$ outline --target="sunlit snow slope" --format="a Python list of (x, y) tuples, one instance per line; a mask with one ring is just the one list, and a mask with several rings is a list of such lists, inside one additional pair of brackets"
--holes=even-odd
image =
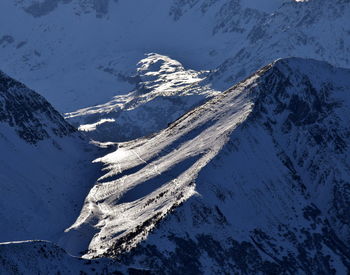
[(68, 121), (75, 125), (89, 137), (99, 141), (123, 141), (132, 139), (147, 135), (164, 128), (170, 123), (195, 106), (219, 93), (219, 92), (200, 84), (208, 73), (207, 71), (198, 72), (193, 70), (186, 70), (181, 63), (168, 57), (157, 54), (150, 54), (138, 63), (137, 73), (134, 78), (137, 83), (136, 88), (131, 92), (124, 95), (117, 96), (112, 100), (104, 104), (81, 109), (75, 112), (65, 114)]
[(121, 256), (125, 263), (139, 264), (156, 270), (161, 273), (179, 272), (183, 274), (248, 272), (287, 273), (311, 273), (315, 274), (346, 273), (350, 266), (349, 217), (349, 141), (350, 71), (333, 67), (329, 64), (307, 59), (290, 58), (276, 61), (208, 102), (187, 113), (164, 130), (150, 137), (119, 144), (117, 151), (95, 160), (105, 165), (106, 173), (92, 189), (87, 197), (79, 218), (67, 231), (60, 243), (75, 255), (88, 248), (85, 257), (112, 256)]

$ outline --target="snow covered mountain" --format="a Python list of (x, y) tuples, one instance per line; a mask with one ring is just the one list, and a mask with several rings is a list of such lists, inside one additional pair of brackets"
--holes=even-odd
[(153, 0), (145, 2), (125, 0), (114, 1), (74, 0), (20, 0), (14, 1), (6, 0), (0, 2), (0, 53), (1, 69), (42, 94), (61, 112), (71, 112), (91, 106), (104, 104), (115, 96), (124, 95), (137, 88), (139, 83), (135, 77), (135, 65), (144, 58), (144, 54), (157, 53), (178, 61), (186, 68), (198, 71), (213, 70), (211, 77), (207, 83), (214, 84), (215, 89), (223, 91), (237, 81), (243, 79), (265, 64), (269, 63), (277, 58), (290, 56), (309, 57), (326, 61), (336, 66), (349, 67), (349, 5), (347, 1), (341, 0), (332, 1), (320, 0), (297, 2), (289, 0), (260, 1), (250, 0), (197, 0), (187, 1), (173, 0), (169, 1)]
[(195, 106), (212, 97), (219, 93), (206, 86), (200, 84), (208, 73), (205, 71), (199, 72), (192, 70), (187, 70), (178, 62), (165, 56), (154, 54), (150, 54), (138, 63), (137, 73), (134, 78), (137, 83), (136, 89), (125, 95), (116, 96), (113, 100), (101, 105), (94, 106), (66, 114), (68, 121), (75, 125), (89, 137), (96, 140), (105, 142), (118, 141), (124, 141), (148, 135), (166, 127), (168, 123), (173, 121)]
[[(350, 63), (350, 37), (344, 24), (350, 23), (350, 6), (345, 2), (328, 2), (324, 4), (318, 0), (308, 3), (286, 3), (273, 14), (267, 14), (261, 10), (251, 10), (252, 6), (247, 3), (236, 1), (229, 2), (222, 6), (216, 16), (212, 39), (216, 40), (223, 33), (241, 42), (224, 53), (229, 52), (228, 56), (232, 55), (216, 69), (199, 77), (193, 79), (194, 70), (189, 70), (193, 77), (187, 77), (182, 67), (174, 70), (172, 65), (175, 61), (165, 56), (153, 54), (141, 60), (136, 74), (129, 78), (135, 82), (136, 88), (130, 93), (126, 92), (105, 104), (82, 109), (67, 115), (77, 126), (81, 125), (80, 129), (87, 131), (90, 137), (103, 141), (121, 141), (143, 136), (163, 128), (170, 122), (186, 111), (200, 102), (201, 98), (189, 103), (188, 91), (193, 94), (194, 89), (198, 95), (204, 93), (204, 98), (215, 95), (215, 90), (211, 88), (212, 92), (208, 94), (208, 85), (212, 85), (218, 90), (223, 90), (252, 73), (258, 68), (282, 56), (293, 56), (312, 57), (329, 61), (337, 65), (348, 67)], [(200, 5), (203, 16), (207, 16), (207, 9), (212, 8), (208, 3), (201, 4), (197, 1), (190, 5), (172, 7), (170, 13), (177, 22), (188, 12), (188, 8), (194, 9), (196, 5)], [(151, 94), (143, 95), (141, 99), (137, 90), (144, 89), (144, 85), (148, 85), (150, 91), (155, 90)], [(157, 62), (165, 63), (155, 70), (149, 66)], [(145, 84), (143, 79), (145, 75), (152, 75)], [(118, 75), (111, 67), (104, 70)], [(176, 87), (168, 87), (168, 83), (176, 83)], [(272, 5), (268, 10), (272, 10), (278, 5)], [(169, 100), (169, 88), (173, 89)], [(191, 85), (196, 80), (196, 88)], [(157, 116), (160, 112), (165, 116)], [(216, 56), (214, 49), (211, 54)], [(332, 33), (335, 29), (340, 31)]]
[(48, 241), (22, 241), (33, 239), (41, 239), (56, 242), (63, 233), (64, 229), (71, 224), (79, 213), (85, 197), (99, 173), (98, 168), (90, 164), (96, 153), (81, 136), (76, 129), (66, 122), (60, 114), (41, 96), (15, 80), (0, 72), (0, 216), (0, 274), (46, 274), (60, 272), (66, 274), (73, 274), (97, 272), (101, 273), (106, 272), (127, 272), (128, 268), (118, 265), (110, 260), (88, 261), (72, 257), (61, 248)]
[(283, 5), (273, 13), (261, 19), (247, 34), (246, 39), (242, 41), (240, 48), (231, 52), (231, 56), (217, 68), (209, 80), (218, 89), (227, 88), (236, 82), (243, 79), (248, 75), (254, 72), (257, 68), (269, 63), (278, 58), (285, 57), (294, 57), (313, 58), (319, 60), (323, 60), (340, 67), (350, 67), (350, 2), (346, 0), (324, 1), (326, 0), (312, 0), (301, 2), (290, 2)]
[(24, 242), (0, 243), (0, 273), (8, 275), (29, 274), (103, 274), (114, 274), (118, 275), (125, 274), (131, 274), (134, 269), (122, 267), (109, 259), (89, 260), (84, 260), (80, 258), (76, 258), (68, 255), (63, 249), (49, 242), (43, 241), (28, 241)]
[[(0, 247), (0, 273), (53, 272), (70, 273), (133, 273), (127, 267), (139, 267), (159, 273), (206, 274), (221, 273), (270, 273), (347, 274), (350, 269), (350, 218), (349, 145), (350, 70), (350, 55), (350, 0), (259, 0), (2, 0), (0, 4), (0, 69), (7, 74), (0, 73), (0, 233)], [(86, 258), (106, 257), (119, 258), (122, 266), (110, 260), (93, 261), (72, 257), (53, 243), (57, 243), (72, 254)], [(100, 147), (117, 148), (109, 154), (88, 144), (86, 137), (97, 140)], [(40, 238), (50, 241), (13, 242)], [(57, 111), (39, 93), (49, 99)], [(65, 113), (66, 121), (59, 112)]]
[(0, 72), (0, 195), (0, 216), (1, 220), (0, 229), (0, 242), (33, 239), (42, 239), (56, 241), (65, 228), (71, 224), (79, 213), (83, 201), (98, 174), (98, 167), (94, 167), (91, 163), (91, 159), (95, 156), (85, 140), (83, 140), (77, 130), (67, 123), (59, 113), (41, 96), (20, 83)]
[(161, 273), (204, 274), (244, 272), (249, 273), (272, 273), (345, 274), (350, 267), (349, 186), (349, 150), (350, 70), (336, 68), (326, 63), (307, 59), (291, 58), (279, 60), (265, 67), (238, 84), (204, 104), (187, 113), (164, 130), (152, 136), (120, 144), (116, 151), (97, 160), (105, 165), (106, 173), (92, 189), (87, 197), (79, 218), (67, 231), (60, 243), (74, 255), (87, 248), (86, 258), (103, 256), (121, 257), (123, 263), (140, 265)]

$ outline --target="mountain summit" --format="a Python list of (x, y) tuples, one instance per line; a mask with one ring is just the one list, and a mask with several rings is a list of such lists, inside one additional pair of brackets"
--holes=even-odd
[(0, 273), (126, 273), (149, 272), (159, 274), (347, 274), (350, 269), (350, 171), (349, 167), (350, 121), (350, 0), (344, 0), (167, 0), (6, 0), (0, 2), (0, 230)]
[(236, 271), (271, 273), (312, 273), (327, 274), (344, 271), (349, 268), (349, 224), (348, 215), (349, 199), (346, 195), (349, 189), (348, 148), (350, 133), (348, 115), (350, 104), (350, 70), (333, 68), (330, 64), (307, 59), (291, 58), (275, 61), (228, 90), (183, 116), (164, 130), (152, 136), (120, 144), (116, 151), (97, 160), (105, 165), (107, 172), (91, 190), (79, 218), (66, 234), (62, 241), (73, 254), (84, 248), (80, 245), (89, 243), (87, 257), (109, 256), (122, 258), (127, 263), (137, 264), (166, 273), (180, 272), (184, 274), (203, 273), (232, 273)]
[[(80, 109), (103, 104), (112, 100), (116, 96), (124, 95), (136, 89), (142, 82), (135, 72), (138, 63), (145, 59), (145, 54), (154, 53), (170, 58), (182, 64), (186, 70), (205, 71), (211, 70), (211, 74), (203, 79), (217, 91), (223, 91), (277, 58), (294, 56), (322, 60), (339, 67), (348, 67), (350, 63), (349, 40), (349, 6), (347, 1), (312, 0), (303, 2), (275, 0), (266, 1), (248, 0), (196, 0), (186, 1), (172, 0), (168, 1), (160, 0), (141, 1), (129, 0), (108, 1), (76, 0), (0, 1), (0, 69), (24, 83), (47, 98), (60, 112), (74, 112)], [(38, 10), (46, 10), (42, 16), (34, 16), (29, 11)], [(101, 17), (96, 18), (96, 9), (109, 10)], [(17, 18), (22, 18), (19, 25)], [(105, 8), (97, 8), (98, 4)]]
[(73, 222), (89, 189), (93, 185), (94, 179), (98, 174), (98, 170), (90, 164), (93, 155), (89, 147), (75, 128), (68, 124), (64, 119), (44, 98), (21, 83), (0, 72), (0, 184), (0, 217), (2, 221), (0, 225), (0, 241), (6, 241), (38, 239), (57, 241), (58, 237), (69, 224)]

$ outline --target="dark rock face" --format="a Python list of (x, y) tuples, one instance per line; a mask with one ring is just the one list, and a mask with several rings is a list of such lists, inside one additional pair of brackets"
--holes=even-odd
[(8, 35), (3, 35), (0, 39), (0, 46), (3, 45), (3, 47), (7, 45), (5, 44), (10, 44), (14, 42), (14, 38), (12, 36)]
[[(342, 166), (347, 166), (348, 145), (350, 141), (350, 128), (343, 122), (346, 106), (346, 96), (344, 88), (337, 87), (337, 83), (324, 82), (317, 88), (312, 80), (305, 75), (301, 76), (299, 84), (290, 79), (292, 68), (283, 61), (279, 65), (272, 69), (268, 76), (264, 81), (256, 109), (263, 123), (271, 133), (277, 146), (289, 160), (289, 165), (298, 176), (299, 180), (304, 185), (308, 185), (307, 190), (316, 186), (329, 186), (330, 194), (329, 193), (331, 207), (328, 211), (328, 218), (338, 224), (342, 224), (343, 240), (349, 245), (349, 215), (344, 215), (349, 203), (349, 185), (348, 178), (342, 174)], [(339, 160), (339, 166), (333, 166), (325, 159), (327, 155), (335, 155)], [(272, 113), (267, 112), (268, 106), (276, 106)], [(338, 92), (344, 90), (342, 95), (345, 100), (341, 101)], [(310, 174), (310, 179), (305, 178), (304, 174)], [(278, 122), (280, 115), (284, 118)]]
[(28, 6), (24, 8), (26, 12), (27, 12), (34, 16), (34, 17), (38, 17), (43, 16), (48, 14), (57, 8), (58, 4), (63, 3), (69, 3), (73, 1), (71, 0), (46, 0), (42, 2), (35, 2)]
[(0, 122), (5, 123), (14, 128), (18, 135), (27, 142), (34, 144), (41, 140), (47, 139), (54, 136), (59, 137), (70, 135), (76, 131), (71, 125), (67, 123), (59, 113), (41, 96), (15, 80), (0, 72)]
[[(211, 234), (198, 234), (193, 237), (180, 237), (171, 234), (166, 237), (175, 249), (170, 253), (160, 250), (157, 244), (142, 243), (128, 254), (119, 256), (121, 262), (128, 265), (135, 264), (134, 259), (142, 259), (139, 263), (153, 270), (158, 274), (201, 274), (205, 272), (212, 274), (230, 274), (234, 272), (246, 274), (295, 274), (302, 272), (309, 274), (337, 274), (338, 270), (332, 265), (331, 254), (325, 253), (324, 248), (326, 247), (341, 256), (344, 265), (350, 269), (350, 250), (342, 241), (338, 239), (336, 234), (330, 227), (319, 211), (313, 204), (305, 208), (305, 215), (309, 221), (312, 228), (320, 228), (321, 232), (313, 232), (306, 228), (292, 230), (286, 225), (280, 223), (278, 237), (263, 231), (258, 228), (250, 232), (250, 239), (246, 241), (238, 241), (231, 237), (224, 240), (218, 240)], [(294, 253), (290, 251), (286, 254), (283, 248), (279, 243), (282, 235), (284, 240), (296, 247)], [(203, 257), (213, 265), (208, 268), (203, 266)], [(184, 209), (179, 209), (180, 213)]]
[[(34, 2), (28, 4), (24, 4), (23, 9), (28, 13), (35, 17), (39, 17), (47, 15), (53, 11), (61, 4), (66, 4), (73, 3), (73, 0), (43, 0), (45, 1), (38, 2), (34, 1)], [(76, 9), (77, 14), (83, 13), (87, 13), (93, 11), (95, 12), (97, 17), (101, 17), (108, 13), (109, 4), (111, 0), (78, 0), (77, 3), (77, 11)], [(18, 1), (21, 5), (23, 1), (18, 0)], [(116, 2), (119, 0), (112, 0)]]

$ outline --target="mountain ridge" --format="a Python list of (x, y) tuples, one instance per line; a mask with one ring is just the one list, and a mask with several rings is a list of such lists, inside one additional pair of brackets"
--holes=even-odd
[[(337, 148), (343, 144), (347, 144), (346, 125), (336, 113), (345, 110), (337, 101), (349, 105), (349, 98), (346, 93), (350, 88), (348, 80), (349, 70), (336, 68), (322, 62), (297, 58), (279, 60), (267, 66), (237, 85), (189, 112), (163, 130), (152, 136), (118, 144), (117, 151), (97, 160), (105, 165), (106, 174), (101, 177), (88, 196), (80, 216), (61, 241), (61, 245), (69, 244), (68, 250), (74, 254), (80, 251), (76, 245), (87, 237), (86, 232), (92, 237), (86, 257), (110, 256), (122, 258), (124, 264), (137, 264), (165, 273), (181, 271), (185, 274), (196, 272), (232, 272), (240, 270), (247, 272), (291, 272), (328, 273), (341, 272), (349, 268), (349, 228), (342, 215), (344, 208), (337, 208), (337, 204), (347, 205), (347, 199), (339, 197), (336, 190), (346, 188), (346, 165), (347, 147)], [(323, 179), (318, 177), (318, 169), (330, 170), (336, 163), (341, 170), (341, 178), (333, 182), (328, 179), (333, 173), (324, 173)], [(322, 126), (329, 129), (329, 137), (321, 144), (315, 131)], [(345, 166), (329, 156), (341, 154)], [(340, 129), (335, 131), (328, 121), (338, 124)], [(307, 157), (303, 152), (309, 147), (314, 148)], [(194, 254), (188, 255), (184, 247), (190, 247)], [(299, 151), (294, 152), (293, 137)], [(330, 188), (335, 188), (335, 193), (327, 192)], [(300, 162), (299, 155), (303, 157), (304, 163)], [(297, 110), (295, 106), (301, 106), (302, 110)], [(240, 248), (238, 255), (233, 252)], [(210, 246), (216, 247), (215, 253)]]
[[(0, 97), (1, 107), (0, 122), (6, 123), (12, 127), (17, 127), (16, 131), (21, 138), (30, 143), (35, 144), (39, 141), (50, 138), (50, 134), (48, 132), (57, 137), (62, 137), (70, 135), (74, 133), (78, 134), (76, 129), (66, 122), (63, 118), (43, 97), (31, 90), (21, 83), (14, 80), (7, 75), (0, 71)], [(49, 129), (40, 119), (48, 119), (48, 122), (56, 126)]]
[[(17, 0), (0, 2), (0, 68), (19, 82), (0, 72), (0, 194), (1, 242), (19, 240), (44, 239), (50, 241), (31, 241), (0, 244), (0, 261), (7, 272), (22, 272), (28, 268), (34, 272), (68, 272), (70, 264), (75, 272), (116, 272), (133, 273), (127, 267), (142, 267), (143, 271), (164, 274), (215, 274), (219, 273), (276, 274), (347, 274), (350, 269), (350, 147), (350, 69), (350, 0), (273, 1), (239, 0), (153, 0), (145, 2), (124, 0)], [(67, 122), (52, 105), (65, 114)], [(34, 91), (42, 93), (52, 104)]]
[[(157, 53), (179, 61), (186, 69), (190, 68), (197, 71), (213, 70), (206, 84), (212, 84), (214, 90), (223, 91), (263, 66), (278, 58), (291, 56), (310, 57), (329, 62), (336, 66), (349, 67), (349, 44), (346, 27), (348, 10), (347, 2), (320, 2), (316, 0), (306, 2), (286, 3), (268, 13), (253, 9), (236, 0), (220, 2), (215, 1), (167, 2), (157, 0), (153, 2), (157, 9), (151, 11), (145, 3), (135, 9), (131, 2), (119, 1), (118, 6), (108, 18), (97, 19), (90, 13), (79, 16), (71, 14), (66, 4), (45, 17), (33, 18), (18, 8), (4, 2), (3, 7), (2, 41), (3, 54), (0, 59), (6, 72), (40, 92), (62, 112), (74, 112), (75, 110), (105, 103), (114, 96), (123, 95), (134, 89), (137, 84), (128, 82), (133, 77), (136, 63), (143, 59), (145, 53)], [(169, 12), (172, 6), (187, 10), (175, 23)], [(18, 28), (12, 17), (20, 16), (25, 24), (33, 27), (27, 31)], [(80, 35), (87, 27), (89, 31), (85, 37)], [(308, 15), (316, 20), (304, 20)], [(322, 36), (316, 29), (324, 29)], [(59, 19), (66, 16), (65, 22)], [(332, 32), (335, 28), (340, 32)], [(92, 61), (86, 65), (86, 60)], [(125, 14), (131, 15), (126, 19)], [(324, 21), (318, 20), (322, 16)]]
[[(2, 153), (0, 157), (0, 176), (1, 182), (0, 189), (2, 196), (0, 204), (1, 229), (0, 242), (8, 241), (32, 239), (36, 238), (56, 241), (59, 236), (78, 214), (85, 196), (98, 174), (98, 167), (90, 164), (97, 151), (85, 138), (58, 113), (47, 100), (21, 83), (0, 72), (0, 147)], [(64, 208), (65, 212), (60, 211)]]

